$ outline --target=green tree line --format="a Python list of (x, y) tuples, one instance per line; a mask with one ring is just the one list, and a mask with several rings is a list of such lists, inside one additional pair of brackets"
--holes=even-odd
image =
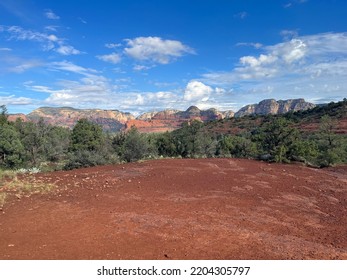
[[(165, 157), (200, 158), (211, 157), (224, 157), (247, 158), (278, 162), (289, 162), (298, 161), (313, 166), (322, 167), (342, 163), (347, 163), (347, 139), (346, 134), (336, 134), (337, 121), (328, 114), (320, 116), (320, 126), (317, 131), (310, 133), (301, 132), (296, 126), (295, 120), (291, 114), (284, 116), (265, 116), (259, 125), (252, 129), (236, 133), (219, 133), (211, 131), (206, 124), (195, 120), (183, 124), (181, 128), (171, 132), (160, 133), (142, 134), (134, 127), (127, 131), (114, 134), (103, 132), (102, 128), (86, 119), (79, 120), (72, 130), (46, 124), (41, 119), (38, 123), (28, 122), (23, 122), (20, 118), (13, 122), (8, 121), (7, 110), (5, 106), (0, 106), (0, 169), (10, 169), (38, 167), (42, 170), (70, 169), (91, 166), (124, 162), (131, 162), (146, 159)], [(254, 122), (254, 117), (249, 119)]]

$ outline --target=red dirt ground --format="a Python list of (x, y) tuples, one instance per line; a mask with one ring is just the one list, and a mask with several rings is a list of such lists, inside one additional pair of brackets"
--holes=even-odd
[(213, 159), (185, 160), (173, 159), (81, 169), (65, 172), (55, 172), (35, 175), (39, 181), (55, 183), (58, 187), (53, 193), (36, 195), (18, 200), (11, 199), (0, 213), (0, 259), (347, 259), (347, 166), (329, 169), (313, 169), (297, 165), (269, 164), (250, 160), (230, 159)]

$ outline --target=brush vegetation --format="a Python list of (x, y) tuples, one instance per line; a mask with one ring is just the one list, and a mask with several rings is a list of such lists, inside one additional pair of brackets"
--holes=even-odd
[[(133, 126), (129, 131), (112, 134), (103, 132), (100, 126), (86, 119), (80, 119), (72, 130), (46, 124), (41, 120), (35, 122), (24, 122), (18, 119), (14, 122), (9, 122), (7, 118), (7, 111), (5, 106), (1, 106), (0, 117), (0, 168), (8, 170), (15, 170), (21, 168), (38, 168), (43, 171), (63, 169), (69, 169), (122, 162), (131, 162), (140, 160), (167, 157), (197, 158), (212, 157), (228, 157), (249, 158), (277, 162), (302, 162), (310, 166), (323, 167), (347, 162), (347, 134), (338, 132), (338, 123), (340, 119), (346, 119), (347, 99), (336, 103), (332, 103), (305, 111), (280, 115), (256, 116), (250, 116), (213, 121), (206, 123), (195, 121), (184, 123), (181, 128), (171, 132), (162, 133), (142, 134)], [(314, 131), (305, 131), (300, 127), (314, 122), (319, 124)]]

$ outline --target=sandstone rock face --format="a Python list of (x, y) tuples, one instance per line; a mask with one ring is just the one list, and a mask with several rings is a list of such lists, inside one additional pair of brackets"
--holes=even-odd
[(236, 113), (231, 110), (226, 110), (228, 111), (220, 112), (222, 115), (223, 120), (225, 118), (230, 118), (234, 117), (235, 114)]
[(155, 113), (143, 114), (135, 120), (128, 121), (126, 124), (126, 130), (130, 129), (134, 125), (141, 132), (160, 132), (171, 131), (176, 129), (180, 127), (184, 122), (194, 120), (198, 120), (204, 122), (212, 120), (223, 119), (223, 118), (233, 116), (234, 113), (232, 111), (220, 112), (213, 108), (206, 110), (201, 110), (195, 106), (191, 106), (185, 111), (181, 111), (169, 109)]
[(307, 102), (303, 99), (297, 99), (281, 100), (277, 101), (273, 99), (267, 99), (262, 101), (257, 104), (247, 105), (241, 108), (235, 115), (235, 117), (242, 117), (248, 115), (252, 115), (256, 114), (256, 115), (279, 114), (283, 114), (288, 112), (292, 112), (314, 108), (315, 106), (314, 104)]
[(176, 119), (176, 113), (178, 113), (181, 111), (177, 110), (171, 109), (167, 109), (163, 111), (161, 111), (157, 113), (153, 116), (153, 119), (158, 120), (171, 120)]
[(152, 119), (158, 112), (157, 112), (153, 111), (155, 112), (146, 112), (142, 114), (135, 119), (139, 120), (144, 120), (144, 121)]
[(204, 122), (226, 118), (239, 117), (256, 114), (262, 115), (271, 114), (280, 114), (292, 111), (306, 110), (315, 107), (315, 105), (307, 102), (303, 99), (299, 99), (281, 100), (277, 101), (273, 99), (268, 99), (262, 101), (257, 104), (248, 105), (240, 109), (235, 115), (233, 111), (219, 111), (213, 108), (205, 110), (201, 110), (195, 106), (190, 106), (187, 110), (183, 111), (169, 109), (158, 112), (153, 112), (145, 113), (136, 118), (132, 114), (123, 112), (116, 110), (82, 109), (76, 109), (68, 107), (62, 107), (58, 108), (46, 107), (39, 108), (27, 115), (22, 114), (10, 115), (9, 120), (14, 121), (18, 116), (24, 121), (30, 121), (37, 122), (42, 118), (45, 122), (54, 125), (73, 128), (77, 121), (82, 118), (86, 118), (91, 121), (102, 126), (105, 131), (110, 131), (115, 132), (129, 129), (133, 126), (136, 126), (140, 132), (156, 132), (171, 131), (181, 127), (182, 123), (187, 121), (196, 120)]
[(24, 114), (11, 114), (8, 116), (8, 120), (12, 122), (15, 122), (17, 118), (18, 118), (25, 122), (29, 120), (28, 119), (26, 115)]
[(26, 116), (28, 120), (36, 122), (41, 118), (47, 123), (60, 126), (71, 128), (75, 125), (78, 120), (82, 118), (85, 118), (93, 122), (102, 126), (105, 131), (118, 131), (125, 127), (125, 123), (130, 120), (135, 119), (135, 117), (129, 113), (124, 113), (117, 110), (110, 110), (88, 109), (76, 109), (68, 107), (57, 108), (43, 107), (35, 110)]

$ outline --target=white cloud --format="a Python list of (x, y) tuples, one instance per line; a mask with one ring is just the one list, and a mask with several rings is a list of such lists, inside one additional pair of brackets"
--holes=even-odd
[[(132, 39), (125, 39), (126, 45), (121, 55), (119, 52), (114, 52), (110, 54), (102, 55), (98, 55), (97, 58), (101, 60), (115, 64), (119, 63), (122, 59), (122, 55), (125, 55), (136, 60), (141, 61), (141, 64), (136, 64), (132, 67), (134, 71), (141, 71), (150, 69), (156, 66), (156, 64), (167, 64), (182, 56), (186, 54), (195, 54), (194, 50), (179, 41), (173, 40), (165, 40), (159, 37), (139, 37)], [(116, 49), (122, 47), (122, 44), (111, 43), (107, 43), (104, 47), (111, 49)]]
[(68, 61), (62, 61), (60, 62), (54, 62), (50, 64), (51, 68), (58, 70), (67, 71), (71, 72), (85, 76), (93, 76), (99, 72), (95, 69), (87, 68), (80, 66)]
[[(38, 84), (33, 82), (29, 82), (25, 84), (26, 89), (36, 92), (45, 93), (49, 96), (40, 104), (47, 106), (70, 106), (80, 108), (95, 108), (96, 104), (100, 108), (120, 109), (132, 112), (141, 112), (153, 110), (161, 110), (169, 108), (185, 109), (194, 104), (203, 109), (213, 107), (230, 106), (230, 101), (225, 100), (225, 96), (229, 93), (221, 87), (213, 88), (198, 81), (193, 80), (188, 83), (185, 89), (177, 89), (170, 91), (144, 92), (131, 90), (127, 85), (132, 84), (131, 79), (123, 79), (111, 80), (103, 76), (96, 70), (80, 66), (68, 61), (62, 61), (49, 64), (50, 70), (67, 72), (77, 75), (77, 78), (73, 78), (73, 74), (68, 76), (72, 79), (64, 80), (59, 80), (53, 85)], [(222, 101), (223, 105), (219, 105), (217, 101)]]
[(201, 82), (197, 81), (190, 81), (187, 85), (184, 92), (184, 100), (189, 101), (195, 101), (199, 100), (203, 101), (207, 101), (213, 90), (211, 87), (206, 85)]
[(119, 106), (122, 110), (128, 110), (137, 113), (137, 114), (154, 110), (158, 111), (170, 108), (186, 108), (190, 106), (183, 100), (181, 96), (181, 92), (177, 91), (176, 92), (166, 91), (160, 91), (158, 92), (125, 92), (119, 93), (125, 98), (121, 102)]
[(29, 98), (23, 97), (16, 97), (15, 95), (11, 95), (9, 96), (0, 96), (0, 104), (3, 105), (29, 105), (33, 103), (33, 100)]
[(171, 92), (167, 91), (158, 91), (160, 92), (150, 93), (148, 94), (148, 98), (153, 101), (157, 101), (159, 100), (164, 101), (164, 100), (166, 101), (174, 99), (174, 100), (178, 98), (176, 95)]
[(134, 71), (142, 71), (151, 69), (153, 67), (142, 65), (135, 65), (133, 68)]
[(303, 39), (293, 39), (288, 42), (282, 43), (272, 47), (267, 48), (272, 51), (272, 55), (277, 56), (283, 59), (286, 63), (290, 64), (303, 58), (306, 54), (307, 50), (307, 46)]
[(325, 57), (330, 56), (343, 55), (347, 55), (347, 48), (345, 47), (347, 44), (347, 33), (321, 33), (323, 34), (311, 35), (302, 37), (308, 49), (309, 55), (317, 57), (318, 56)]
[(157, 63), (162, 64), (167, 64), (176, 59), (186, 54), (192, 54), (195, 52), (191, 48), (185, 45), (179, 41), (173, 40), (165, 40), (159, 37), (138, 37), (134, 39), (126, 39), (127, 46), (124, 50), (125, 54), (137, 60), (144, 61), (148, 61)]
[(60, 38), (53, 34), (49, 34), (35, 31), (23, 29), (22, 27), (16, 26), (1, 26), (0, 32), (6, 32), (10, 35), (9, 40), (26, 41), (40, 42), (44, 51), (50, 51), (52, 50), (60, 54), (65, 55), (74, 55), (82, 53), (70, 45), (66, 44), (64, 39)]
[(55, 26), (51, 25), (49, 26), (45, 26), (45, 29), (52, 32), (57, 32), (59, 27), (60, 26)]
[(306, 44), (302, 40), (298, 39), (292, 39), (291, 41), (275, 45), (276, 46), (266, 47), (269, 52), (268, 54), (262, 54), (257, 58), (253, 56), (246, 56), (239, 58), (242, 65), (253, 67), (257, 67), (261, 66), (274, 64), (276, 61), (280, 60), (289, 64), (290, 64), (301, 59), (305, 56), (306, 52)]
[(285, 40), (289, 40), (298, 36), (298, 31), (296, 30), (282, 30), (280, 33), (280, 34)]
[(122, 44), (108, 43), (104, 45), (106, 46), (104, 47), (112, 49), (113, 48), (117, 48), (122, 46)]
[(110, 53), (112, 54), (105, 55), (101, 55), (97, 56), (97, 58), (103, 61), (108, 62), (114, 64), (116, 64), (120, 62), (121, 60), (121, 56), (117, 53)]
[(241, 43), (237, 43), (236, 46), (248, 46), (256, 48), (254, 49), (259, 49), (263, 47), (263, 44), (259, 43), (253, 43), (239, 42)]
[(267, 55), (261, 54), (258, 58), (251, 56), (245, 56), (240, 58), (240, 62), (244, 65), (248, 65), (252, 67), (255, 67), (273, 63), (274, 62), (279, 58), (275, 56), (270, 54), (271, 55)]
[(204, 75), (206, 80), (216, 84), (227, 83), (233, 83), (245, 80), (254, 80), (266, 78), (271, 78), (282, 75), (297, 68), (296, 63), (300, 64), (307, 55), (308, 53), (308, 43), (303, 39), (298, 38), (271, 46), (265, 46), (261, 49), (264, 49), (266, 53), (261, 54), (258, 56), (244, 56), (239, 59), (240, 62), (240, 66), (234, 68), (233, 72), (209, 73)]
[(57, 36), (53, 34), (50, 35), (49, 36), (48, 34), (47, 39), (53, 42), (58, 42), (59, 40)]
[(17, 73), (19, 74), (24, 72), (30, 69), (39, 67), (44, 65), (44, 64), (41, 60), (35, 59), (29, 59), (14, 55), (11, 51), (10, 51), (6, 49), (3, 51), (7, 51), (6, 55), (0, 55), (0, 73)]
[(284, 8), (289, 8), (293, 6), (295, 4), (302, 4), (307, 2), (309, 0), (293, 0), (283, 5)]
[(63, 55), (76, 55), (81, 53), (80, 51), (71, 46), (67, 45), (62, 45), (56, 48), (56, 52), (57, 52)]
[(57, 15), (51, 10), (47, 9), (44, 14), (46, 17), (47, 18), (53, 20), (57, 20), (61, 18)]
[(57, 83), (57, 89), (45, 86), (39, 85), (27, 85), (27, 88), (33, 91), (45, 93), (49, 93), (49, 97), (44, 100), (44, 103), (48, 105), (63, 106), (87, 107), (90, 106), (95, 107), (95, 104), (107, 106), (107, 105), (112, 104), (112, 92), (109, 85), (108, 80), (103, 77), (95, 76), (92, 78), (83, 78), (78, 81), (62, 80)]
[(55, 85), (51, 86), (34, 84), (33, 82), (26, 83), (25, 87), (30, 90), (37, 92), (46, 93), (49, 95), (43, 102), (44, 105), (49, 106), (70, 106), (82, 108), (95, 107), (97, 103), (98, 106), (105, 107), (117, 108), (119, 104), (119, 98), (115, 98), (114, 86), (112, 84), (110, 80), (103, 76), (97, 71), (93, 69), (80, 66), (68, 61), (62, 61), (49, 64), (50, 70), (68, 72), (82, 76), (74, 80), (58, 80)]
[(0, 51), (12, 51), (12, 49), (10, 48), (0, 48)]
[(36, 68), (37, 67), (42, 66), (42, 62), (41, 62), (37, 60), (27, 60), (29, 61), (24, 61), (19, 64), (8, 68), (7, 70), (10, 72), (18, 73), (22, 73), (32, 68)]
[(131, 101), (131, 104), (134, 105), (143, 105), (145, 103), (145, 99), (144, 98), (141, 94), (137, 94), (136, 98)]
[(48, 40), (48, 35), (43, 33), (38, 32), (29, 30), (26, 30), (21, 27), (17, 26), (3, 26), (2, 30), (0, 30), (0, 31), (4, 32), (7, 31), (10, 35), (10, 40), (27, 40), (41, 42)]
[(201, 81), (209, 85), (221, 85), (236, 88), (233, 93), (241, 95), (244, 100), (247, 95), (260, 99), (276, 97), (285, 99), (303, 97), (310, 100), (326, 100), (327, 95), (335, 99), (341, 99), (346, 96), (347, 88), (347, 50), (345, 46), (347, 45), (347, 33), (325, 33), (305, 36), (297, 36), (293, 39), (284, 42), (269, 46), (263, 46), (259, 55), (255, 56), (245, 56), (240, 58), (238, 66), (237, 64), (231, 72), (215, 72), (204, 74)]

